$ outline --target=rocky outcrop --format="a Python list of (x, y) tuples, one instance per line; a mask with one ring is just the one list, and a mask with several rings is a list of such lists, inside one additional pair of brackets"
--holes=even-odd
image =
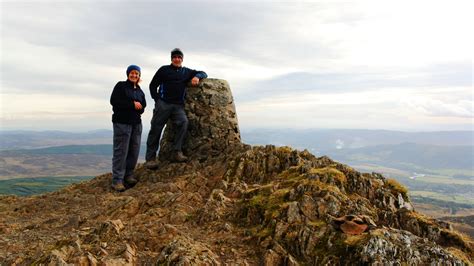
[[(414, 210), (405, 188), (395, 181), (374, 173), (360, 173), (327, 157), (317, 157), (306, 151), (298, 151), (289, 147), (261, 146), (249, 146), (241, 143), (231, 96), (225, 81), (208, 80), (189, 93), (188, 110), (191, 126), (185, 148), (190, 160), (186, 163), (173, 163), (163, 159), (158, 170), (149, 170), (139, 165), (135, 173), (140, 183), (122, 193), (112, 192), (109, 187), (111, 174), (99, 176), (90, 181), (70, 186), (56, 192), (25, 198), (10, 196), (0, 197), (0, 261), (4, 264), (146, 265), (150, 264), (209, 265), (404, 265), (470, 265), (473, 258), (473, 245), (471, 239), (455, 231), (446, 223), (421, 215)], [(166, 129), (162, 152), (165, 158), (173, 128)]]
[[(189, 121), (187, 137), (183, 146), (183, 153), (201, 161), (221, 155), (227, 152), (233, 146), (240, 143), (240, 134), (236, 112), (233, 97), (228, 83), (224, 80), (210, 79), (205, 79), (196, 87), (189, 86), (187, 92), (185, 108)], [(162, 138), (159, 156), (159, 160), (166, 160), (170, 158), (171, 147), (175, 134), (175, 125), (169, 122)]]

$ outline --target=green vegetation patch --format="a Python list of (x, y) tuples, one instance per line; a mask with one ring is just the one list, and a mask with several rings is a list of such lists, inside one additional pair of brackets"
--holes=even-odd
[(4, 180), (0, 180), (0, 194), (9, 195), (27, 196), (55, 191), (60, 189), (66, 186), (74, 183), (78, 183), (83, 181), (90, 180), (93, 176), (52, 176), (50, 177), (22, 178)]
[(387, 179), (386, 182), (386, 186), (392, 190), (393, 191), (401, 193), (404, 197), (405, 198), (407, 198), (408, 190), (407, 188), (394, 179)]
[(309, 174), (313, 174), (317, 175), (330, 177), (342, 183), (345, 183), (347, 180), (346, 176), (340, 171), (334, 168), (330, 167), (326, 167), (322, 168), (311, 168), (309, 172)]
[(345, 241), (344, 239), (344, 244), (351, 247), (355, 246), (360, 245), (368, 241), (370, 235), (367, 233), (362, 233), (364, 234), (354, 235), (347, 235)]
[(41, 182), (19, 182), (14, 184), (17, 186), (28, 187), (35, 187), (42, 186), (45, 184)]
[[(446, 194), (429, 191), (410, 191), (410, 195), (414, 200), (414, 198), (418, 199), (419, 202), (421, 202), (423, 197), (424, 198), (431, 199), (447, 203), (455, 203), (455, 204), (447, 204), (449, 208), (452, 205), (453, 205), (453, 207), (457, 204), (461, 204), (463, 208), (474, 208), (474, 199), (465, 196), (459, 195)], [(431, 203), (428, 201), (426, 201), (426, 203)], [(438, 204), (436, 205), (442, 205), (437, 202)]]
[(250, 207), (257, 208), (265, 213), (265, 219), (277, 218), (275, 217), (281, 212), (279, 211), (288, 205), (286, 204), (287, 196), (290, 190), (289, 188), (285, 188), (277, 190), (269, 195), (266, 193), (257, 194), (248, 201), (248, 206)]

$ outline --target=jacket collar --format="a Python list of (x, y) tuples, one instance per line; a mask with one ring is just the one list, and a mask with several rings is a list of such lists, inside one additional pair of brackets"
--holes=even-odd
[[(127, 78), (126, 83), (129, 85), (133, 88), (134, 84)], [(139, 84), (136, 84), (136, 87), (140, 88)]]
[(170, 66), (171, 68), (176, 69), (181, 69), (183, 66), (178, 67), (174, 66), (171, 62)]

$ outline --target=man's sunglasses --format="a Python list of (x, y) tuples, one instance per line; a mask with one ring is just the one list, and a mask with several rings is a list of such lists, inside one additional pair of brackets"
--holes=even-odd
[(179, 55), (175, 55), (171, 57), (174, 58), (181, 58), (182, 60), (183, 57)]

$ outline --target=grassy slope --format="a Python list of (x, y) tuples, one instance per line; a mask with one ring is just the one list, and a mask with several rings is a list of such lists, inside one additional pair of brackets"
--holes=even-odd
[(54, 191), (59, 189), (72, 183), (76, 183), (91, 179), (93, 176), (56, 176), (54, 177), (47, 177), (25, 178), (21, 178), (5, 180), (0, 180), (0, 194), (12, 194), (21, 196), (25, 196), (44, 193)]

